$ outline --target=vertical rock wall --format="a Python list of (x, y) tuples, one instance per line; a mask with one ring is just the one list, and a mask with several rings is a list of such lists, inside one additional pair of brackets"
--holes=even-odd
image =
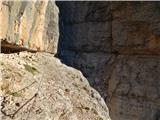
[(112, 24), (112, 35), (113, 39), (112, 42), (112, 46), (113, 50), (124, 53), (128, 53), (147, 54), (159, 54), (160, 48), (160, 7), (159, 9), (160, 3), (152, 2), (118, 2), (112, 4), (112, 15), (113, 19)]
[(160, 3), (152, 2), (123, 2), (123, 4), (120, 2), (112, 4), (112, 14), (113, 18), (112, 25), (112, 46), (113, 50), (119, 52), (120, 55), (117, 56), (116, 62), (109, 81), (109, 86), (108, 90), (109, 98), (109, 104), (112, 115), (111, 115), (113, 120), (121, 119), (118, 120), (156, 120), (160, 119), (160, 75), (159, 77), (160, 71), (160, 11)]
[(67, 64), (75, 67), (83, 71), (84, 75), (88, 78), (92, 86), (98, 90), (105, 99), (109, 106), (110, 110), (110, 115), (112, 120), (159, 120), (160, 118), (160, 69), (160, 7), (160, 2), (58, 2), (60, 12), (61, 32), (59, 50), (59, 55)]
[(1, 17), (0, 26), (0, 39), (3, 47), (7, 49), (7, 47), (11, 47), (11, 48), (16, 46), (19, 50), (24, 47), (28, 49), (39, 51), (44, 51), (54, 53), (56, 53), (57, 49), (58, 39), (59, 35), (58, 22), (58, 9), (54, 2), (55, 1), (47, 1), (49, 0), (41, 1), (36, 0), (28, 1), (4, 1), (2, 0), (0, 3), (0, 19)]
[(110, 10), (111, 10), (109, 2), (90, 2), (84, 1), (86, 2), (57, 2), (58, 7), (59, 5), (60, 13), (60, 34), (61, 32), (60, 39), (60, 44), (59, 46), (60, 56), (66, 64), (73, 66), (81, 70), (85, 76), (89, 79), (91, 85), (95, 87), (106, 99), (107, 96), (106, 92), (107, 88), (106, 86), (107, 84), (105, 79), (106, 79), (103, 75), (105, 74), (104, 67), (106, 64), (108, 60), (112, 59), (112, 56), (109, 54), (105, 54), (111, 52), (111, 17)]

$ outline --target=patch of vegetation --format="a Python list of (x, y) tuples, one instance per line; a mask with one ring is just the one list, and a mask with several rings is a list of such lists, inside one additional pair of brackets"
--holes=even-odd
[(0, 87), (0, 89), (6, 93), (6, 94), (11, 95), (15, 97), (21, 97), (22, 95), (22, 93), (20, 92), (13, 92), (8, 88), (10, 88), (10, 84), (7, 82), (3, 83)]
[(21, 97), (22, 95), (22, 94), (17, 92), (13, 92), (9, 90), (8, 91), (7, 89), (6, 94), (11, 95), (14, 97)]
[(26, 70), (34, 75), (39, 72), (38, 71), (35, 67), (33, 67), (27, 64), (24, 64), (24, 66)]

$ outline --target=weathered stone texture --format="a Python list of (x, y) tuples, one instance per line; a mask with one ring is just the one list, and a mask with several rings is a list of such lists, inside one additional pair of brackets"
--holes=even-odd
[[(110, 113), (112, 120), (160, 120), (160, 82), (160, 23), (160, 2), (154, 2), (89, 2), (91, 1), (75, 2), (71, 1), (69, 2), (57, 2), (60, 10), (60, 32), (59, 57), (67, 64), (81, 70), (88, 79), (91, 85), (99, 91), (109, 105)], [(46, 116), (49, 118), (74, 120), (83, 119), (87, 120), (102, 119), (108, 119), (108, 111), (100, 97), (92, 98), (95, 94), (89, 89), (88, 83), (84, 84), (80, 82), (83, 78), (72, 75), (74, 70), (68, 71), (63, 69), (64, 65), (57, 63), (57, 61), (48, 54), (42, 54), (35, 56), (33, 56), (36, 59), (31, 59), (32, 55), (25, 58), (26, 62), (24, 63), (30, 63), (28, 59), (32, 61), (35, 66), (27, 69), (31, 70), (30, 74), (26, 72), (22, 64), (24, 59), (23, 57), (8, 55), (6, 60), (8, 65), (11, 65), (9, 60), (13, 57), (18, 68), (11, 66), (16, 72), (12, 74), (9, 74), (11, 69), (7, 69), (3, 66), (4, 71), (1, 73), (10, 76), (3, 76), (7, 81), (12, 82), (10, 78), (16, 75), (17, 84), (19, 86), (4, 87), (2, 88), (4, 93), (5, 93), (4, 89), (11, 90), (17, 90), (23, 86), (29, 85), (34, 80), (39, 81), (39, 76), (29, 77), (36, 73), (34, 67), (41, 72), (36, 74), (41, 75), (42, 81), (29, 89), (29, 93), (34, 93), (40, 88), (43, 90), (38, 92), (40, 97), (38, 98), (38, 107), (41, 108), (40, 119), (45, 119), (42, 117)], [(34, 50), (43, 50), (49, 52), (56, 53), (58, 36), (58, 10), (54, 2), (41, 2), (31, 1), (29, 2), (1, 1), (0, 4), (1, 9), (0, 14), (1, 19), (0, 26), (0, 35), (1, 39), (6, 40), (11, 43), (15, 43), (20, 46), (27, 47)], [(8, 103), (6, 107), (1, 107), (8, 113), (13, 113), (19, 105), (14, 100), (17, 100), (23, 102), (32, 97), (34, 94), (27, 94), (27, 91), (22, 92), (25, 98), (14, 97), (20, 94), (9, 92), (8, 90), (9, 98), (13, 99), (14, 107)], [(32, 116), (34, 117), (38, 108), (32, 108), (29, 103), (34, 112), (31, 112)], [(20, 111), (16, 116), (21, 119)], [(22, 70), (22, 77), (19, 73), (19, 69)], [(26, 57), (26, 54), (21, 54), (22, 56)], [(22, 117), (27, 116), (26, 112)], [(44, 71), (42, 75), (41, 71)], [(26, 79), (32, 81), (26, 81)], [(55, 104), (52, 104), (53, 100)], [(47, 61), (52, 61), (51, 63)]]
[(52, 53), (56, 53), (57, 49), (58, 39), (59, 35), (58, 22), (58, 9), (54, 2), (55, 1), (47, 1), (49, 0), (41, 1), (4, 1), (2, 0), (0, 3), (0, 19), (1, 17), (0, 26), (0, 37), (2, 44), (2, 46), (11, 47), (17, 46), (20, 50), (20, 47), (24, 47), (32, 50), (41, 51), (51, 52)]
[(73, 51), (65, 51), (67, 50), (63, 51), (63, 55), (61, 57), (63, 58), (63, 62), (66, 63), (67, 63), (67, 65), (73, 66), (77, 69), (82, 71), (84, 76), (89, 80), (90, 85), (96, 89), (103, 97), (107, 102), (107, 94), (108, 82), (107, 82), (110, 76), (109, 72), (110, 73), (111, 73), (112, 65), (114, 62), (116, 56), (114, 55), (102, 53), (82, 53), (84, 52), (77, 53)]
[(109, 89), (108, 87), (109, 101), (110, 113), (112, 120), (159, 120), (160, 118), (160, 74), (160, 56), (125, 56), (121, 55), (123, 56), (119, 56), (116, 60), (117, 61), (114, 69), (109, 80)]
[(0, 112), (0, 120), (22, 120), (26, 119), (31, 120), (110, 120), (108, 109), (104, 101), (100, 96), (88, 83), (86, 78), (84, 78), (81, 72), (73, 68), (67, 66), (63, 64), (56, 58), (54, 58), (52, 54), (46, 53), (37, 53), (21, 52), (18, 54), (1, 54), (1, 64), (2, 78), (0, 81), (0, 105), (1, 103)]
[(110, 9), (109, 2), (90, 2), (86, 1), (84, 2), (58, 2), (57, 5), (58, 5), (61, 12), (60, 11), (61, 29), (61, 35), (60, 37), (62, 41), (62, 47), (66, 49), (76, 51), (93, 52), (93, 51), (97, 52), (101, 51), (102, 52), (111, 50), (111, 47), (109, 43), (111, 43), (110, 38), (111, 40), (111, 31), (110, 26), (111, 28), (111, 22)]
[[(117, 62), (109, 80), (108, 85), (109, 86), (108, 91), (109, 98), (108, 102), (110, 107), (111, 115), (112, 120), (144, 120), (142, 119), (149, 120), (156, 120), (160, 119), (160, 107), (159, 103), (160, 93), (160, 86), (159, 82), (160, 78), (159, 76), (160, 72), (160, 65), (159, 61), (160, 57), (159, 58), (160, 52), (160, 28), (159, 30), (160, 22), (160, 14), (159, 3), (155, 2), (120, 2), (114, 3), (113, 1), (112, 6), (112, 14), (113, 18), (112, 25), (112, 50), (120, 53), (121, 54), (128, 54), (129, 56), (126, 55), (120, 56), (116, 59)], [(141, 56), (137, 56), (134, 54), (141, 54)], [(142, 56), (147, 55), (149, 56)], [(156, 55), (158, 56), (151, 56)]]
[(83, 2), (57, 2), (58, 7), (59, 5), (60, 13), (60, 36), (59, 55), (67, 65), (69, 65), (73, 66), (82, 71), (83, 71), (83, 73), (88, 79), (91, 85), (95, 87), (101, 94), (105, 99), (107, 95), (107, 94), (101, 90), (106, 90), (107, 83), (104, 81), (106, 81), (102, 74), (104, 73), (103, 69), (100, 67), (103, 67), (107, 62), (109, 58), (110, 60), (110, 54), (109, 56), (104, 52), (108, 52), (111, 51), (111, 27), (110, 2), (90, 2), (87, 1)]
[[(73, 24), (85, 22), (104, 22), (108, 21), (111, 17), (110, 15), (109, 17), (110, 11), (110, 5), (109, 7), (110, 3), (108, 2), (100, 2), (96, 1), (94, 2), (82, 1), (84, 2), (79, 1), (79, 2), (72, 1), (70, 2), (57, 2), (58, 6), (63, 6), (63, 9), (61, 9), (61, 13), (63, 17), (64, 23), (66, 24), (70, 23)], [(83, 10), (82, 8), (83, 5)]]
[(61, 30), (60, 45), (60, 56), (64, 62), (81, 70), (88, 79), (92, 86), (97, 89), (109, 105), (110, 112), (112, 120), (160, 120), (159, 90), (160, 86), (159, 82), (160, 66), (159, 60), (160, 50), (160, 2), (58, 2), (59, 9), (63, 13), (60, 13)]
[(112, 15), (113, 19), (112, 24), (112, 39), (113, 37), (112, 46), (113, 50), (121, 52), (127, 52), (127, 50), (133, 53), (136, 52), (134, 53), (148, 54), (149, 52), (152, 54), (159, 54), (160, 48), (160, 7), (159, 9), (160, 3), (158, 2), (113, 2), (112, 5)]

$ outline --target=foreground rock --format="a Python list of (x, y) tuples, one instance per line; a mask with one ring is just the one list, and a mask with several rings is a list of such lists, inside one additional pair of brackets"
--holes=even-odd
[(46, 53), (33, 53), (24, 52), (17, 54), (1, 54), (1, 64), (2, 78), (0, 82), (1, 92), (0, 90), (1, 98), (1, 111), (0, 115), (2, 120), (8, 120), (12, 119), (17, 120), (22, 120), (26, 119), (31, 120), (92, 120), (110, 120), (108, 113), (108, 109), (103, 100), (100, 96), (95, 90), (91, 88), (87, 81), (79, 71), (63, 64), (57, 59), (50, 54)]
[(41, 1), (34, 1), (36, 0), (30, 1), (5, 1), (1, 0), (0, 3), (0, 40), (2, 43), (2, 51), (8, 51), (7, 48), (13, 50), (10, 52), (15, 51), (21, 51), (25, 48), (36, 51), (44, 51), (54, 53), (56, 53), (59, 34), (58, 25), (58, 14), (59, 12), (57, 6), (56, 6), (54, 1), (47, 1), (49, 0)]

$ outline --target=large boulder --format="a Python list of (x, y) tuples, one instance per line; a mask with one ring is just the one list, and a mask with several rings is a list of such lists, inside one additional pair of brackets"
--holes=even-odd
[(37, 0), (29, 1), (5, 1), (1, 0), (0, 3), (0, 38), (2, 46), (2, 51), (8, 51), (4, 49), (10, 48), (15, 49), (20, 51), (24, 49), (21, 48), (26, 48), (35, 51), (44, 51), (54, 53), (56, 53), (59, 34), (58, 23), (58, 15), (59, 11), (54, 1), (47, 1), (49, 0), (41, 1), (35, 1)]
[(1, 65), (2, 77), (0, 81), (0, 92), (1, 96), (0, 100), (1, 108), (0, 117), (1, 115), (1, 120), (22, 120), (26, 119), (33, 120), (94, 120), (110, 120), (109, 115), (108, 109), (104, 101), (100, 96), (88, 83), (86, 78), (84, 78), (81, 72), (73, 68), (67, 66), (63, 64), (56, 58), (52, 55), (48, 53), (34, 53), (22, 52), (18, 54), (17, 53), (11, 54), (1, 54)]

